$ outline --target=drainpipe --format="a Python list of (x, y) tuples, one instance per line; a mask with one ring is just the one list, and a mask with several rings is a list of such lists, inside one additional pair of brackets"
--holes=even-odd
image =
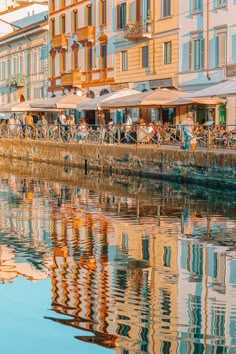
[(206, 22), (206, 55), (206, 75), (208, 80), (212, 80), (211, 79), (209, 72), (210, 53), (209, 48), (209, 31), (210, 13), (210, 0), (207, 0), (207, 4), (206, 9), (207, 13)]
[(153, 44), (153, 74), (156, 74), (156, 70), (155, 57), (155, 14), (156, 8), (155, 3), (156, 5), (156, 0), (153, 0), (153, 9), (152, 24), (152, 28)]

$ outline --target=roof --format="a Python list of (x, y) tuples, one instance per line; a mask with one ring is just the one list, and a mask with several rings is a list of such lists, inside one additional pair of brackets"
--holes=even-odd
[(7, 13), (16, 11), (25, 7), (26, 7), (36, 4), (44, 5), (48, 5), (48, 1), (30, 1), (32, 2), (24, 1), (16, 1), (16, 3), (20, 6), (12, 7), (8, 7), (8, 9), (4, 11), (0, 12), (0, 15), (8, 14)]
[(6, 40), (7, 39), (18, 35), (35, 28), (42, 28), (43, 26), (48, 24), (48, 21), (45, 21), (44, 17), (42, 20), (28, 26), (18, 30), (12, 32), (5, 35), (1, 37), (0, 38), (0, 45), (2, 45), (1, 43), (2, 41), (4, 45)]

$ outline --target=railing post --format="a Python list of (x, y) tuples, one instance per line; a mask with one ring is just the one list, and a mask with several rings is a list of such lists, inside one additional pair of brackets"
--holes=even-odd
[(207, 147), (209, 150), (211, 143), (211, 131), (209, 126), (208, 125), (207, 138)]
[(118, 144), (120, 144), (120, 127), (118, 125)]
[(184, 137), (183, 126), (180, 126), (180, 136), (181, 146), (184, 147)]
[(57, 140), (59, 143), (61, 136), (61, 130), (60, 123), (58, 123), (58, 136)]

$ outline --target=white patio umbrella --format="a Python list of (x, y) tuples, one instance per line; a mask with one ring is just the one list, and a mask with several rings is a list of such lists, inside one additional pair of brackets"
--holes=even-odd
[(110, 99), (104, 102), (100, 102), (100, 107), (103, 109), (129, 108), (136, 107), (160, 107), (187, 95), (187, 93), (168, 89), (155, 89), (157, 90), (138, 93), (131, 95), (114, 99)]
[(109, 102), (110, 99), (117, 99), (135, 94), (139, 93), (138, 92), (137, 90), (129, 89), (125, 89), (121, 90), (113, 92), (97, 97), (94, 98), (89, 101), (83, 102), (78, 105), (78, 109), (85, 110), (95, 110), (99, 109), (101, 104), (105, 102)]
[(211, 97), (215, 96), (219, 97), (236, 96), (236, 79), (229, 79), (227, 80), (222, 82), (211, 86), (202, 90), (200, 90), (190, 94), (188, 97), (191, 98), (207, 97)]
[(68, 95), (67, 95), (52, 97), (48, 99), (37, 102), (32, 103), (31, 102), (30, 107), (34, 108), (38, 108), (45, 109), (45, 108), (52, 109), (77, 109), (78, 104), (84, 101), (88, 101), (91, 99), (84, 96), (79, 96), (74, 94), (70, 94)]
[(168, 102), (167, 104), (163, 104), (163, 106), (167, 106), (171, 107), (178, 106), (192, 105), (196, 104), (215, 105), (226, 102), (224, 101), (226, 100), (216, 97), (190, 98), (187, 96), (188, 97), (181, 98), (174, 101)]
[[(33, 101), (23, 101), (25, 102), (17, 103), (12, 103), (1, 106), (0, 107), (0, 112), (25, 112), (29, 111), (34, 112), (41, 112), (42, 110), (43, 109), (37, 108), (33, 108), (29, 105), (33, 103)], [(49, 111), (49, 110), (43, 110), (45, 111)], [(51, 111), (52, 111), (51, 109), (50, 110)]]

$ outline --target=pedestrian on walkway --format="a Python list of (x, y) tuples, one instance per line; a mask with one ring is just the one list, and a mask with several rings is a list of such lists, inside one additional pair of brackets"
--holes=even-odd
[(186, 116), (183, 120), (181, 124), (182, 126), (184, 137), (184, 148), (185, 150), (189, 150), (190, 148), (190, 144), (191, 140), (194, 136), (193, 132), (194, 130), (194, 124), (192, 112), (188, 112)]

